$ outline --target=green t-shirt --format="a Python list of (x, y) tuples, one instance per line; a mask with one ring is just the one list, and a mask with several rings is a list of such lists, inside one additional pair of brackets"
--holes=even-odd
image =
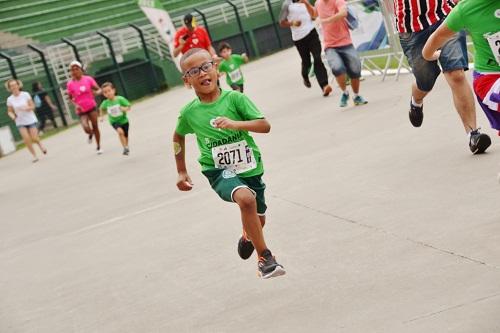
[(454, 8), (445, 20), (448, 28), (456, 32), (465, 29), (470, 32), (476, 52), (475, 57), (475, 69), (479, 72), (500, 72), (500, 66), (500, 2), (497, 0), (461, 0)]
[(219, 117), (224, 117), (234, 120), (241, 121), (263, 119), (263, 115), (247, 96), (236, 91), (221, 91), (220, 97), (213, 103), (203, 103), (197, 98), (188, 104), (181, 110), (176, 127), (176, 133), (180, 135), (195, 134), (200, 152), (199, 162), (203, 171), (216, 168), (233, 170), (242, 177), (250, 177), (262, 174), (264, 170), (259, 149), (251, 135), (246, 131), (214, 128), (212, 124)]
[(240, 68), (243, 63), (244, 65), (244, 57), (240, 55), (230, 55), (230, 58), (227, 60), (223, 60), (219, 65), (219, 71), (226, 73), (226, 81), (229, 86), (233, 84), (244, 85), (244, 80), (242, 72)]
[(128, 123), (127, 113), (120, 110), (120, 106), (129, 107), (131, 103), (127, 99), (121, 96), (115, 96), (114, 100), (110, 100), (106, 99), (101, 104), (99, 108), (107, 112), (109, 121), (112, 124), (120, 124), (120, 125)]

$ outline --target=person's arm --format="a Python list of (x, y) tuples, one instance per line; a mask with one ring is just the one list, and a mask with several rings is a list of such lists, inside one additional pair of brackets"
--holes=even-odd
[(29, 97), (29, 99), (27, 101), (27, 106), (26, 110), (29, 111), (33, 111), (37, 108), (36, 107), (31, 97)]
[(346, 5), (343, 5), (336, 14), (330, 17), (322, 19), (321, 20), (322, 23), (327, 24), (337, 22), (347, 17), (348, 13)]
[(422, 51), (422, 55), (426, 60), (430, 61), (434, 61), (438, 59), (441, 51), (437, 49), (439, 49), (451, 38), (458, 32), (466, 27), (466, 16), (463, 12), (463, 4), (465, 3), (461, 3), (456, 6), (453, 9), (442, 24), (440, 26), (429, 38), (426, 43)]
[(202, 27), (201, 26), (198, 30), (202, 33), (202, 39), (204, 39), (206, 43), (206, 48), (207, 50), (211, 55), (213, 59), (216, 63), (218, 63), (222, 60), (218, 55), (216, 51), (213, 46), (212, 42), (208, 33), (206, 29)]
[(455, 32), (448, 28), (445, 24), (441, 24), (441, 26), (430, 36), (425, 45), (422, 51), (422, 55), (425, 60), (430, 61), (434, 61), (438, 59), (441, 53), (438, 49), (442, 47), (447, 41), (455, 35)]
[(131, 109), (131, 107), (129, 106), (120, 106), (121, 111), (125, 112), (126, 113), (130, 111)]
[(289, 28), (294, 26), (298, 26), (296, 22), (297, 21), (288, 21), (289, 9), (289, 5), (292, 3), (288, 0), (284, 1), (280, 12), (279, 19), (280, 26), (284, 28)]
[(91, 88), (95, 96), (96, 95), (100, 95), (102, 94), (102, 90), (101, 89), (97, 83), (93, 78), (91, 78), (92, 80)]
[(245, 53), (244, 53), (241, 55), (244, 63), (248, 63), (249, 62), (249, 58), (247, 54)]
[(219, 62), (222, 60), (217, 54), (215, 50), (211, 44), (208, 48), (208, 52), (211, 54), (214, 61)]
[(102, 108), (102, 104), (99, 108), (99, 113), (98, 117), (101, 122), (104, 120), (104, 109)]
[(307, 10), (310, 16), (313, 20), (318, 16), (315, 7), (310, 4), (309, 0), (300, 0), (301, 2), (301, 3), (305, 4)]
[(55, 105), (53, 103), (49, 95), (47, 94), (44, 99), (51, 109), (54, 111), (57, 109)]
[(131, 109), (131, 105), (129, 101), (125, 98), (120, 96), (119, 98), (121, 99), (119, 101), (120, 105), (120, 109), (121, 111), (126, 113), (130, 111)]
[(12, 107), (8, 105), (7, 108), (7, 113), (10, 118), (11, 118), (14, 122), (17, 116), (14, 111), (13, 107)]
[(298, 27), (300, 26), (302, 22), (299, 20), (295, 20), (289, 21), (286, 19), (282, 20), (280, 20), (280, 26), (284, 28)]
[(187, 191), (191, 190), (193, 186), (193, 182), (188, 174), (185, 161), (185, 137), (179, 134), (175, 130), (173, 137), (173, 141), (174, 153), (177, 171), (178, 173), (178, 177), (176, 185), (180, 191)]
[(248, 131), (258, 133), (269, 133), (271, 128), (270, 123), (265, 119), (261, 119), (240, 121), (232, 120), (225, 117), (221, 117), (216, 119), (214, 123), (216, 128), (237, 130)]
[(82, 110), (81, 109), (79, 105), (74, 101), (74, 98), (68, 85), (67, 90), (67, 94), (70, 101), (73, 105), (75, 109), (75, 112), (77, 113)]
[(174, 47), (173, 53), (174, 57), (177, 57), (182, 51), (186, 42), (187, 41), (182, 38), (179, 38), (178, 44), (180, 44), (176, 47)]

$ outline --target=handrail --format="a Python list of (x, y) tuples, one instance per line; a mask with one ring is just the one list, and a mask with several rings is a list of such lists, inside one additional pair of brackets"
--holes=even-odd
[[(81, 3), (70, 4), (72, 5), (63, 6), (49, 10), (44, 10), (32, 13), (25, 14), (17, 16), (9, 17), (4, 19), (0, 19), (0, 24), (7, 22), (9, 22), (28, 18), (32, 18), (38, 16), (60, 12), (62, 12), (66, 11), (70, 9), (87, 6), (90, 4), (87, 2), (79, 2)], [(95, 3), (97, 3), (106, 1), (108, 0), (93, 0), (95, 5)]]

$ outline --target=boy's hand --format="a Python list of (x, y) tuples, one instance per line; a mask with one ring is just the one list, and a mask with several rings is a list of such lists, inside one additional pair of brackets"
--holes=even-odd
[(229, 119), (225, 117), (220, 117), (216, 119), (215, 119), (214, 123), (216, 128), (224, 129), (228, 129), (237, 130), (237, 122), (233, 120)]
[(129, 111), (128, 107), (124, 106), (120, 106), (120, 110), (123, 112), (125, 112), (125, 113)]
[(187, 173), (179, 173), (177, 182), (177, 186), (180, 191), (190, 191), (193, 187), (193, 183), (191, 179)]

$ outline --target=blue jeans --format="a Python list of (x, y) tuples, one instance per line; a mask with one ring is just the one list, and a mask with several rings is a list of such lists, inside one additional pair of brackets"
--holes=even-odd
[(357, 79), (361, 77), (361, 62), (358, 55), (356, 50), (352, 44), (346, 46), (331, 48), (327, 48), (325, 51), (327, 61), (331, 69), (334, 76), (336, 77), (347, 73), (351, 79)]
[[(431, 91), (441, 71), (437, 61), (426, 61), (422, 55), (422, 50), (429, 37), (440, 25), (444, 21), (441, 21), (421, 31), (414, 33), (400, 33), (399, 37), (401, 45), (411, 67), (416, 80), (417, 87), (421, 90), (427, 92)], [(468, 70), (468, 58), (466, 42), (466, 35), (464, 31), (460, 31), (441, 48), (441, 55), (439, 59), (443, 72), (448, 72), (461, 69)]]

